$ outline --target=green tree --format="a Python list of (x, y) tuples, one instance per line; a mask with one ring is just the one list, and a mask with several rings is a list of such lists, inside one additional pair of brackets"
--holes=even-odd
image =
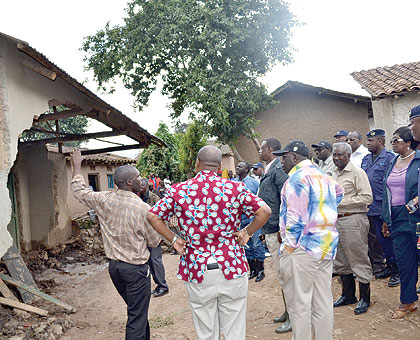
[(220, 143), (233, 144), (239, 136), (244, 134), (252, 139), (259, 147), (253, 130), (257, 122), (254, 117), (254, 113), (272, 105), (272, 99), (258, 79), (278, 63), (287, 63), (292, 59), (289, 44), (292, 29), (296, 22), (286, 3), (280, 0), (133, 0), (128, 3), (124, 25), (111, 27), (107, 24), (105, 28), (86, 38), (82, 48), (86, 53), (86, 68), (93, 71), (95, 79), (103, 90), (114, 90), (109, 85), (114, 78), (121, 77), (124, 84), (135, 95), (137, 107), (141, 108), (147, 104), (151, 93), (155, 90), (158, 79), (163, 79), (162, 93), (171, 97), (172, 118), (177, 119), (186, 109), (190, 114), (190, 119), (199, 119), (209, 134), (217, 137)]
[[(64, 133), (79, 134), (83, 134), (87, 132), (88, 123), (88, 117), (80, 115), (78, 116), (70, 117), (59, 120), (59, 124), (60, 132)], [(39, 132), (25, 131), (22, 135), (22, 141), (34, 141), (42, 139), (51, 138), (55, 136), (52, 134)], [(44, 122), (37, 124), (39, 129), (39, 127), (52, 131), (55, 130), (55, 125), (48, 122)], [(79, 146), (86, 141), (72, 141), (63, 143), (66, 146)], [(65, 110), (65, 107), (58, 106), (56, 111), (61, 111)], [(50, 113), (54, 112), (51, 109), (49, 112)]]
[(141, 175), (145, 176), (153, 174), (157, 174), (162, 179), (167, 176), (173, 181), (179, 181), (182, 179), (182, 175), (179, 169), (178, 150), (178, 140), (169, 130), (168, 126), (161, 121), (155, 135), (161, 139), (167, 144), (168, 148), (162, 148), (155, 145), (152, 145), (143, 151), (137, 163), (137, 167)]
[(187, 126), (185, 134), (180, 134), (179, 143), (179, 153), (180, 169), (186, 178), (190, 178), (194, 176), (195, 172), (195, 163), (197, 156), (198, 152), (201, 148), (207, 144), (207, 140), (206, 135), (204, 129), (202, 125), (195, 122)]

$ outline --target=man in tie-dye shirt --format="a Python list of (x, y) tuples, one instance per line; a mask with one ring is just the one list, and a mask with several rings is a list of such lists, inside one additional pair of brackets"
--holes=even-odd
[(316, 340), (332, 340), (333, 320), (333, 301), (331, 289), (332, 268), (338, 242), (338, 233), (335, 227), (335, 223), (337, 219), (337, 207), (343, 197), (344, 189), (329, 176), (325, 174), (309, 160), (309, 148), (301, 141), (291, 141), (284, 149), (276, 151), (276, 155), (283, 156), (282, 160), (283, 170), (290, 175), (283, 187), (281, 195), (280, 220), (280, 231), (282, 239), (282, 244), (280, 248), (280, 258), (281, 278), (295, 339), (304, 340), (312, 340), (312, 328)]

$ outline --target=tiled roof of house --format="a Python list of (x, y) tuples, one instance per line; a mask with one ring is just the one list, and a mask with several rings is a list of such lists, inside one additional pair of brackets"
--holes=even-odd
[[(100, 154), (84, 155), (84, 162), (91, 162), (109, 164), (135, 164), (136, 160), (130, 158), (117, 155), (109, 153), (98, 153)], [(52, 145), (47, 145), (48, 151), (58, 153), (58, 146)], [(63, 153), (72, 152), (73, 148), (69, 147), (63, 146)], [(82, 150), (87, 150), (89, 149), (83, 148), (79, 148)], [(70, 159), (70, 157), (66, 157), (66, 159)]]
[(398, 65), (381, 67), (351, 73), (354, 79), (368, 92), (374, 97), (384, 97), (389, 95), (400, 94), (405, 92), (420, 91), (420, 62), (414, 62), (412, 63), (407, 63)]
[(211, 139), (213, 140), (208, 140), (208, 144), (211, 145), (213, 145), (220, 149), (222, 155), (226, 155), (233, 156), (233, 152), (229, 146), (230, 145), (225, 144), (221, 144), (216, 141), (217, 140)]

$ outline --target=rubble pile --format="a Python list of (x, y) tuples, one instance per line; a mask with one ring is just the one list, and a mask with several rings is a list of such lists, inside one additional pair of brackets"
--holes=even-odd
[[(2, 334), (1, 339), (18, 340), (55, 340), (60, 338), (66, 330), (74, 326), (74, 324), (67, 315), (63, 318), (49, 317), (48, 318), (36, 317), (24, 311), (14, 311), (13, 316), (9, 315), (6, 319), (1, 318), (0, 324), (1, 334)], [(3, 316), (3, 311), (9, 314), (13, 313), (0, 307), (0, 316)]]
[(99, 223), (86, 223), (86, 221), (82, 219), (77, 221), (77, 234), (71, 239), (64, 243), (51, 248), (43, 248), (38, 251), (30, 251), (23, 254), (22, 255), (28, 267), (32, 272), (37, 273), (41, 272), (49, 268), (60, 270), (67, 264), (74, 263), (98, 264), (106, 261), (103, 246), (102, 237), (100, 231)]

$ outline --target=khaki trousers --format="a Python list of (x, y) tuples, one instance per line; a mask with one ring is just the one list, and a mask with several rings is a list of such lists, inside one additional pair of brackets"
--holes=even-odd
[(270, 234), (265, 234), (265, 239), (267, 247), (272, 257), (274, 265), (274, 268), (280, 283), (280, 287), (282, 287), (282, 284), (280, 276), (280, 271), (279, 256), (278, 251), (279, 253), (280, 244), (277, 237), (277, 233), (272, 233)]
[(336, 257), (334, 262), (336, 273), (344, 275), (354, 274), (359, 282), (366, 284), (370, 282), (372, 278), (372, 269), (368, 254), (368, 236), (370, 225), (366, 213), (362, 213), (344, 217), (337, 219), (336, 228), (339, 234), (339, 240)]
[(221, 329), (225, 340), (244, 340), (246, 335), (246, 309), (248, 286), (248, 276), (246, 275), (236, 279), (226, 280), (220, 268), (206, 271), (202, 283), (185, 283), (186, 289), (189, 296), (191, 309), (198, 340), (220, 340), (220, 331)]
[(333, 299), (331, 289), (332, 271), (333, 265), (332, 260), (319, 260), (314, 258), (298, 247), (290, 255), (284, 250), (280, 257), (280, 263), (282, 270), (283, 289), (293, 331), (293, 340), (312, 340), (312, 330), (315, 340), (332, 340), (332, 335), (334, 319), (333, 306)]

